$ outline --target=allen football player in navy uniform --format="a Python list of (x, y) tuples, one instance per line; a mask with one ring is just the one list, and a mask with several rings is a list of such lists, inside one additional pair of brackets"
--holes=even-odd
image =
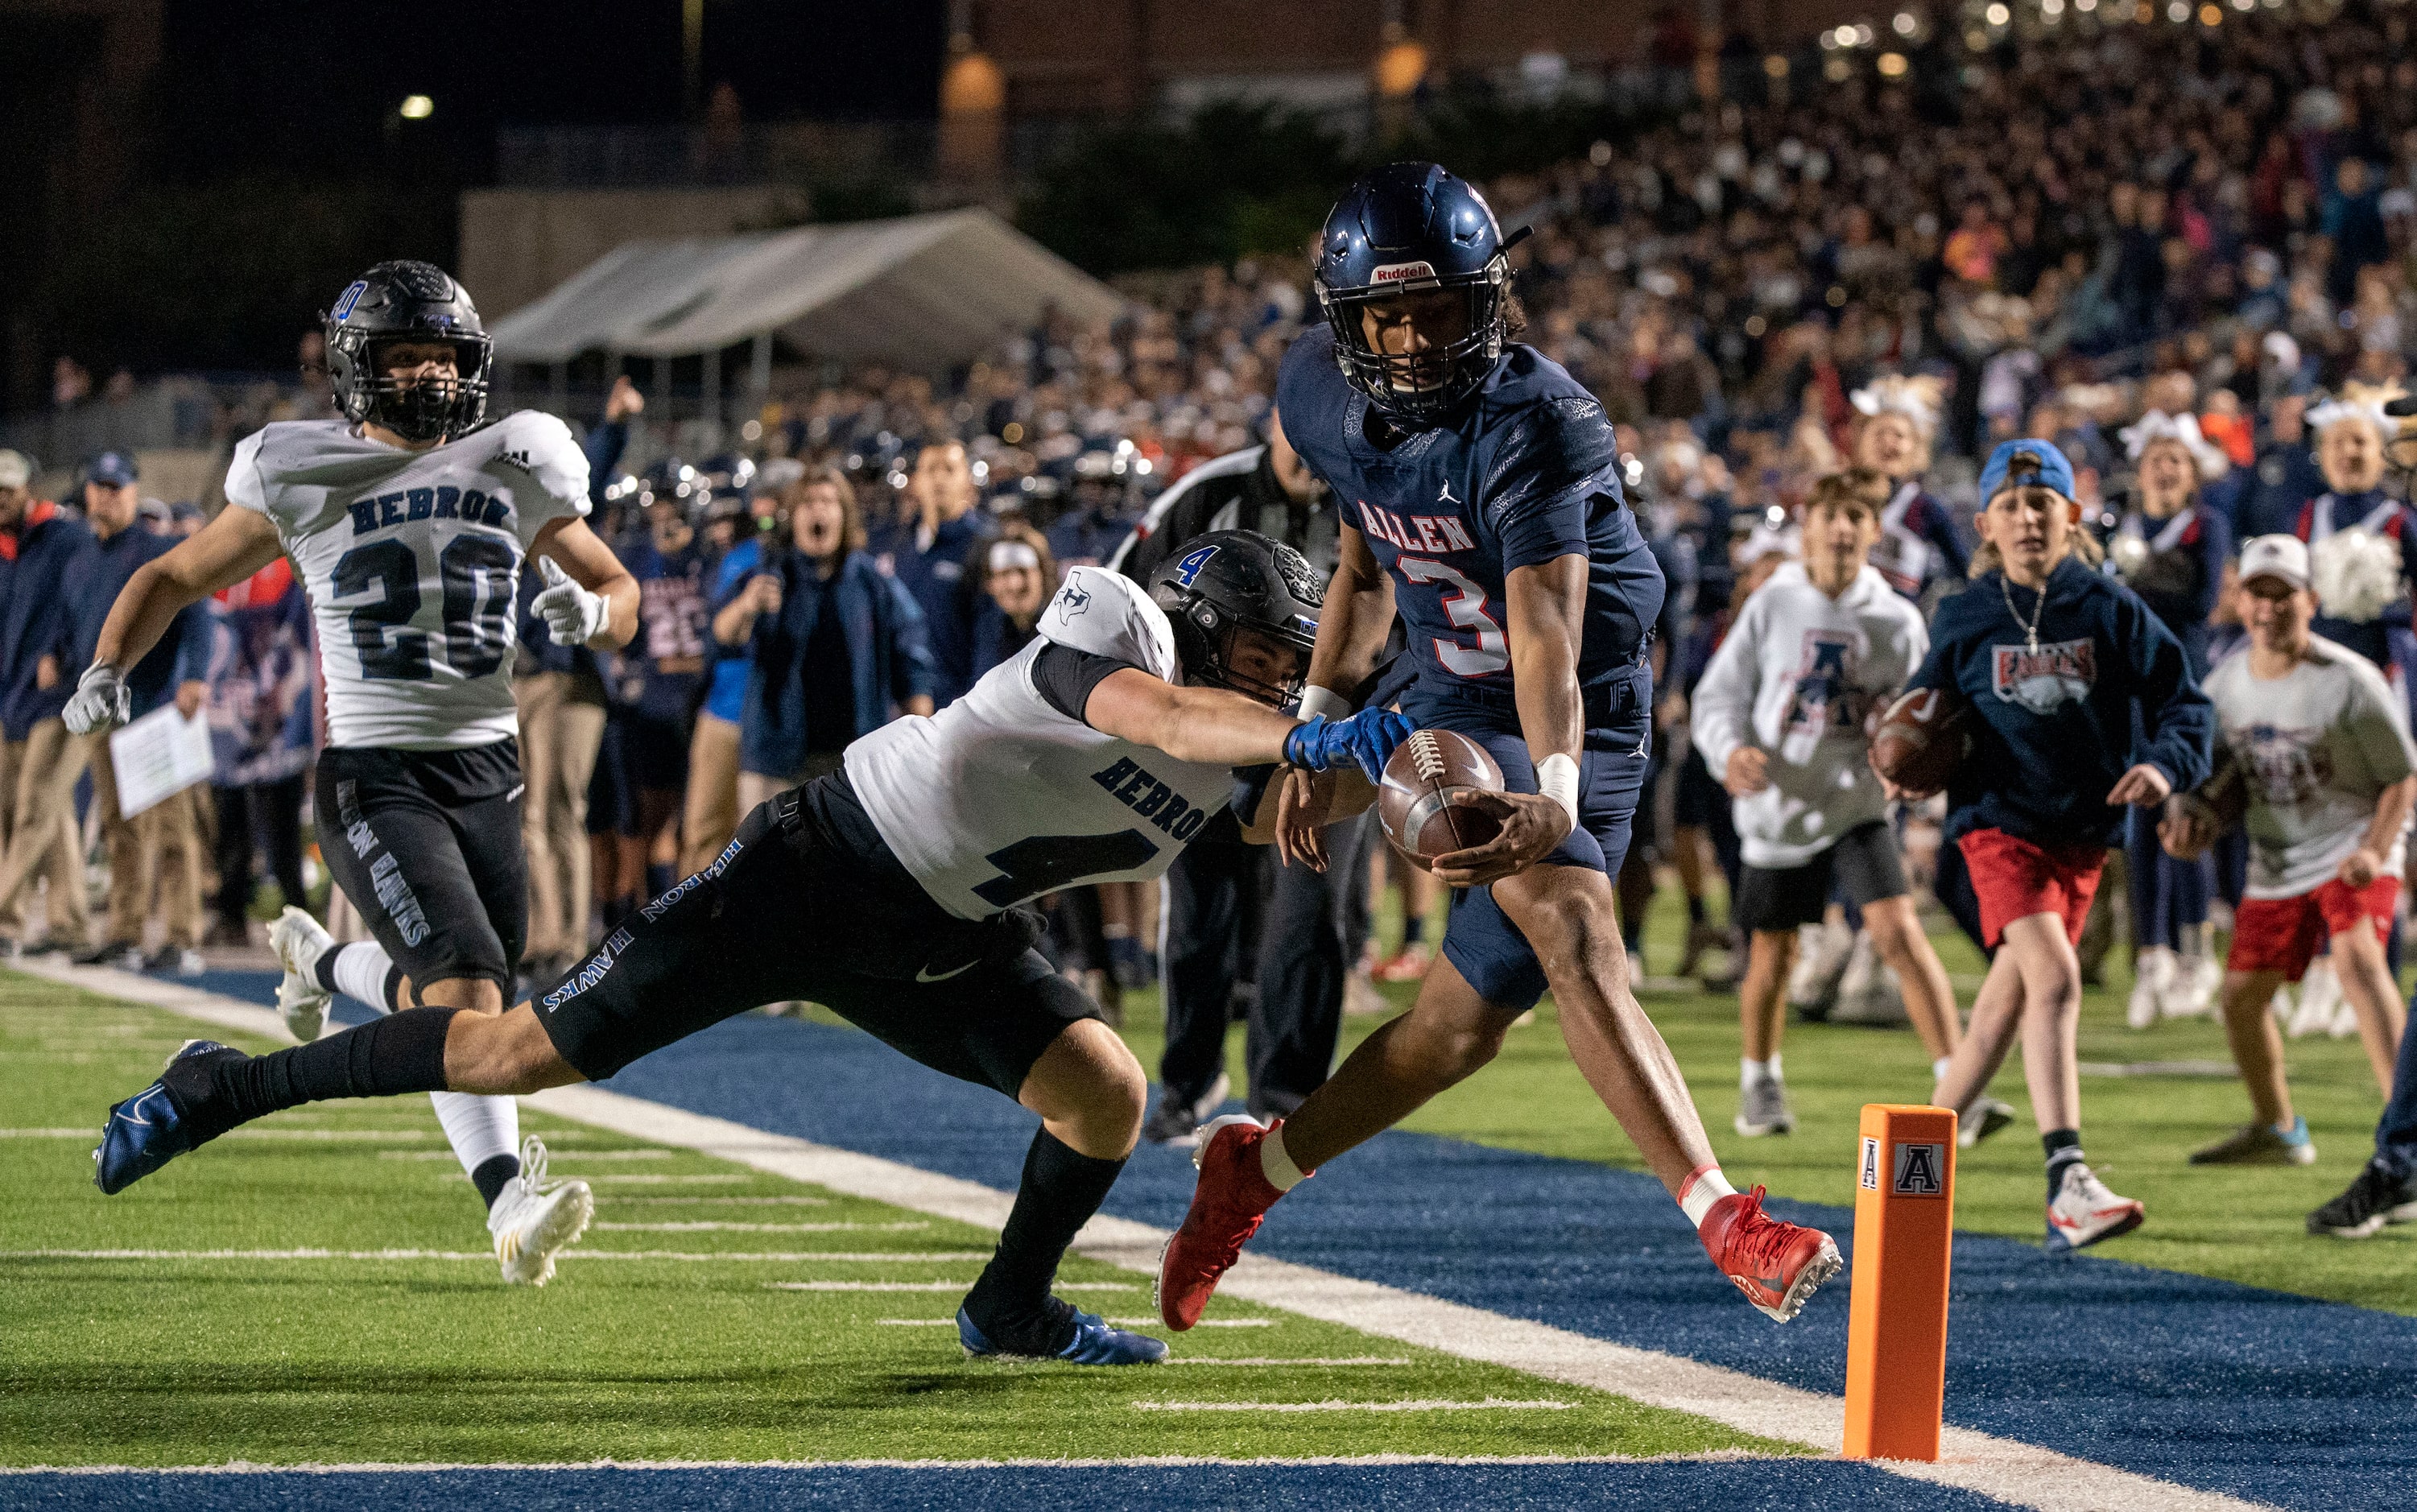
[[(1376, 1033), (1288, 1118), (1266, 1128), (1244, 1117), (1216, 1121), (1202, 1142), (1194, 1201), (1161, 1261), (1160, 1312), (1171, 1328), (1191, 1327), (1269, 1206), (1310, 1171), (1383, 1130), (1492, 1058), (1508, 1025), (1552, 988), (1573, 1057), (1692, 1221), (1717, 1264), (1759, 1309), (1785, 1322), (1840, 1263), (1828, 1235), (1771, 1218), (1724, 1179), (1675, 1062), (1629, 990), (1611, 885), (1626, 852), (1650, 744), (1649, 633), (1665, 597), (1664, 581), (1621, 492), (1617, 441), (1599, 403), (1568, 372), (1513, 337), (1508, 246), (1482, 196), (1436, 164), (1400, 162), (1364, 175), (1334, 207), (1320, 238), (1315, 283), (1329, 324), (1300, 338), (1283, 361), (1277, 402), (1292, 445), (1333, 491), (1342, 519), (1340, 559), (1321, 616), (1302, 713), (1345, 716), (1398, 612), (1418, 671), (1399, 707), (1417, 725), (1466, 733), (1494, 754), (1510, 791), (1478, 800), (1502, 826), (1495, 840), (1436, 859), (1435, 874), (1464, 892), (1415, 1008)], [(1303, 832), (1321, 813), (1305, 779), (1288, 779), (1279, 840), (1289, 854), (1316, 847)]]

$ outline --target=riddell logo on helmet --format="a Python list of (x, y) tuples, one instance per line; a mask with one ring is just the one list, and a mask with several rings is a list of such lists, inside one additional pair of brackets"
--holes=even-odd
[(1371, 283), (1376, 284), (1396, 283), (1414, 280), (1432, 280), (1437, 277), (1430, 263), (1424, 260), (1407, 263), (1383, 265), (1375, 268), (1371, 275)]

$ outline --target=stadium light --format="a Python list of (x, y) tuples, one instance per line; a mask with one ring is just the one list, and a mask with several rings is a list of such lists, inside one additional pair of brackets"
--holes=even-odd
[(2011, 21), (2011, 12), (2008, 7), (1998, 0), (1994, 0), (1984, 10), (1984, 19), (1990, 26), (2004, 26)]
[(1909, 38), (1915, 35), (1918, 28), (1918, 21), (1912, 13), (1906, 11), (1896, 13), (1892, 23), (1893, 29), (1898, 36)]
[(1784, 55), (1775, 53), (1766, 57), (1763, 65), (1766, 75), (1774, 80), (1780, 80), (1787, 77), (1790, 69), (1789, 60)]
[(1877, 61), (1877, 71), (1884, 77), (1893, 79), (1901, 77), (1908, 71), (1908, 62), (1903, 54), (1895, 52), (1890, 52), (1881, 54)]
[(433, 115), (433, 98), (427, 95), (414, 94), (404, 98), (399, 107), (398, 113), (402, 118), (409, 120), (423, 120)]
[(2052, 21), (2060, 18), (2064, 8), (2064, 0), (2041, 0), (2041, 9), (2044, 16)]
[(2074, 0), (2075, 8), (2081, 12), (2088, 13), (2094, 11), (2097, 8), (2098, 0)]

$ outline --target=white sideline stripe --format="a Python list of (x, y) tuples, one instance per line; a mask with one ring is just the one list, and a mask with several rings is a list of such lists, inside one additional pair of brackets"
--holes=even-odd
[(57, 1127), (0, 1128), (0, 1139), (75, 1139), (97, 1138), (97, 1130), (90, 1128)]
[(450, 1472), (577, 1473), (603, 1470), (634, 1471), (894, 1469), (922, 1471), (986, 1471), (1001, 1469), (1060, 1469), (1337, 1466), (1341, 1467), (1577, 1465), (1581, 1464), (1717, 1463), (1772, 1460), (1774, 1457), (1730, 1449), (1653, 1456), (1573, 1456), (1524, 1455), (1476, 1457), (1391, 1453), (1359, 1456), (1265, 1457), (1254, 1458), (1164, 1456), (1083, 1459), (1079, 1459), (764, 1460), (604, 1459), (571, 1462), (386, 1462), (272, 1464), (243, 1461), (177, 1466), (68, 1465), (0, 1466), (0, 1477), (43, 1474), (85, 1476), (335, 1474)]
[(1135, 1400), (1130, 1404), (1135, 1411), (1223, 1413), (1261, 1412), (1289, 1414), (1338, 1412), (1447, 1412), (1530, 1410), (1569, 1411), (1573, 1404), (1557, 1399), (1511, 1399), (1489, 1398), (1475, 1401), (1437, 1399), (1361, 1402), (1330, 1399), (1313, 1402), (1198, 1402)]
[(596, 1221), (589, 1224), (589, 1232), (891, 1232), (929, 1229), (929, 1222), (916, 1220), (884, 1223), (832, 1222), (785, 1224), (710, 1221), (660, 1222), (642, 1223)]
[[(765, 1283), (767, 1289), (813, 1292), (963, 1292), (974, 1284), (972, 1279), (951, 1281), (887, 1282), (879, 1281), (787, 1281)], [(1131, 1293), (1139, 1288), (1120, 1283), (1087, 1283), (1059, 1281), (1051, 1290), (1059, 1293), (1099, 1292)], [(986, 1253), (980, 1257), (986, 1260), (991, 1257)]]
[[(555, 1149), (550, 1147), (549, 1153), (555, 1162), (550, 1166), (550, 1173), (556, 1176), (582, 1174), (560, 1169), (560, 1161), (600, 1161), (661, 1159), (671, 1158), (676, 1152), (661, 1149), (616, 1150)], [(378, 1158), (392, 1160), (437, 1160), (457, 1158), (451, 1151), (378, 1151)]]
[[(0, 1261), (33, 1259), (114, 1261), (315, 1261), (494, 1260), (489, 1252), (462, 1252), (403, 1248), (344, 1251), (308, 1247), (242, 1250), (87, 1249), (46, 1248), (0, 1250)], [(555, 1259), (717, 1263), (721, 1262), (884, 1263), (894, 1262), (954, 1263), (991, 1260), (993, 1251), (886, 1251), (696, 1252), (573, 1248), (557, 1252)], [(1129, 1292), (1132, 1288), (1117, 1284), (1106, 1289)]]
[[(1273, 1320), (1247, 1319), (1243, 1320), (1203, 1320), (1193, 1326), (1209, 1328), (1269, 1327), (1276, 1325)], [(881, 1326), (916, 1326), (956, 1327), (954, 1319), (889, 1319), (874, 1320)], [(1114, 1326), (1129, 1328), (1158, 1328), (1163, 1326), (1162, 1320), (1156, 1317), (1143, 1318), (1110, 1318), (1103, 1321)], [(1180, 1359), (1173, 1363), (1186, 1363)]]
[[(1735, 1429), (1839, 1454), (1843, 1438), (1842, 1399), (1679, 1356), (1635, 1348), (1263, 1256), (1246, 1254), (1220, 1287), (1226, 1295), (1549, 1380), (1595, 1389), (1712, 1420)], [(698, 1151), (791, 1180), (997, 1231), (1012, 1206), (1011, 1194), (897, 1162), (828, 1147), (585, 1085), (541, 1091), (523, 1102), (563, 1118), (655, 1143)], [(1939, 1462), (1870, 1461), (1892, 1473), (2051, 1512), (2257, 1512), (2261, 1504), (2178, 1485), (2017, 1441), (1952, 1426), (1944, 1429)], [(18, 965), (32, 975), (252, 1033), (285, 1038), (274, 1010), (129, 974), (45, 961)], [(1075, 1252), (1152, 1276), (1166, 1230), (1101, 1215), (1077, 1235)]]
[(746, 1206), (833, 1206), (831, 1199), (801, 1195), (709, 1196), (616, 1196), (609, 1200), (616, 1205), (663, 1204)]
[(1330, 1368), (1355, 1367), (1406, 1367), (1412, 1363), (1408, 1357), (1388, 1356), (1299, 1357), (1253, 1356), (1237, 1357), (1171, 1356), (1163, 1363), (1177, 1366), (1237, 1367), (1308, 1367)]

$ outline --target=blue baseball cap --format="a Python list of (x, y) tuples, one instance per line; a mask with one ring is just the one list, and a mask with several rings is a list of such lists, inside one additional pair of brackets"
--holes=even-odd
[(96, 457), (87, 469), (87, 480), (112, 488), (125, 487), (136, 483), (139, 474), (133, 460), (121, 452), (106, 451)]
[(2036, 471), (2034, 475), (2018, 479), (2016, 483), (2032, 482), (2050, 488), (2068, 500), (2075, 498), (2076, 485), (2069, 460), (2054, 443), (2034, 437), (2006, 441), (1993, 449), (1980, 476), (1979, 495), (1983, 507), (2008, 486), (2008, 476), (2021, 461)]

